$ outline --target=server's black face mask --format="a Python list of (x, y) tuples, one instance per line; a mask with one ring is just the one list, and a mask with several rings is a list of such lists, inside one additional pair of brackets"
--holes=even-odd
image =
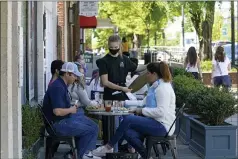
[(118, 53), (120, 49), (109, 49), (110, 53), (113, 55), (117, 54)]

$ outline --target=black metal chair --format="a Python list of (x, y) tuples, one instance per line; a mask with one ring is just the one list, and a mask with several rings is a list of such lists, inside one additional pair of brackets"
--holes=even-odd
[(54, 155), (55, 149), (55, 145), (62, 142), (69, 144), (71, 148), (70, 152), (68, 152), (65, 156), (69, 154), (70, 153), (72, 153), (73, 157), (73, 159), (77, 159), (77, 151), (75, 143), (75, 140), (73, 136), (57, 136), (52, 124), (54, 124), (48, 120), (45, 115), (42, 109), (42, 108), (41, 104), (38, 104), (38, 106), (40, 110), (44, 121), (45, 127), (47, 133), (44, 134), (45, 142), (45, 159), (52, 159)]
[(183, 112), (185, 105), (184, 103), (183, 106), (179, 108), (176, 114), (176, 117), (171, 126), (169, 130), (165, 136), (147, 136), (146, 139), (146, 144), (147, 154), (146, 159), (149, 159), (151, 155), (151, 152), (152, 146), (156, 154), (156, 157), (160, 158), (160, 155), (158, 147), (159, 143), (161, 145), (163, 152), (164, 155), (166, 155), (167, 150), (169, 150), (170, 148), (173, 158), (173, 159), (177, 159), (177, 154), (176, 139), (178, 134), (176, 135), (169, 136), (169, 134), (172, 128), (177, 120)]

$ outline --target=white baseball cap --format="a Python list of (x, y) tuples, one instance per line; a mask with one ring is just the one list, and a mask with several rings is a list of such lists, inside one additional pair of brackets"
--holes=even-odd
[(62, 66), (61, 70), (60, 71), (64, 72), (68, 72), (72, 73), (77, 76), (79, 77), (84, 75), (83, 74), (79, 72), (77, 65), (71, 62), (65, 62)]

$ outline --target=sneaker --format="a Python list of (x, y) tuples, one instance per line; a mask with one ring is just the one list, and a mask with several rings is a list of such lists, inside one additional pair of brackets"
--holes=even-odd
[(96, 149), (92, 151), (92, 154), (95, 156), (102, 157), (106, 156), (106, 153), (113, 153), (113, 148), (109, 150), (106, 146), (101, 146)]
[(101, 159), (101, 157), (94, 156), (91, 152), (91, 150), (88, 154), (84, 154), (83, 158), (81, 159)]

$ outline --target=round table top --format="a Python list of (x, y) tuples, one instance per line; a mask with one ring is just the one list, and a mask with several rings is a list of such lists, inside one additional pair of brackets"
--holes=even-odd
[(134, 113), (126, 112), (108, 112), (104, 111), (98, 112), (90, 112), (90, 111), (87, 113), (95, 115), (110, 116), (119, 116), (130, 115)]

